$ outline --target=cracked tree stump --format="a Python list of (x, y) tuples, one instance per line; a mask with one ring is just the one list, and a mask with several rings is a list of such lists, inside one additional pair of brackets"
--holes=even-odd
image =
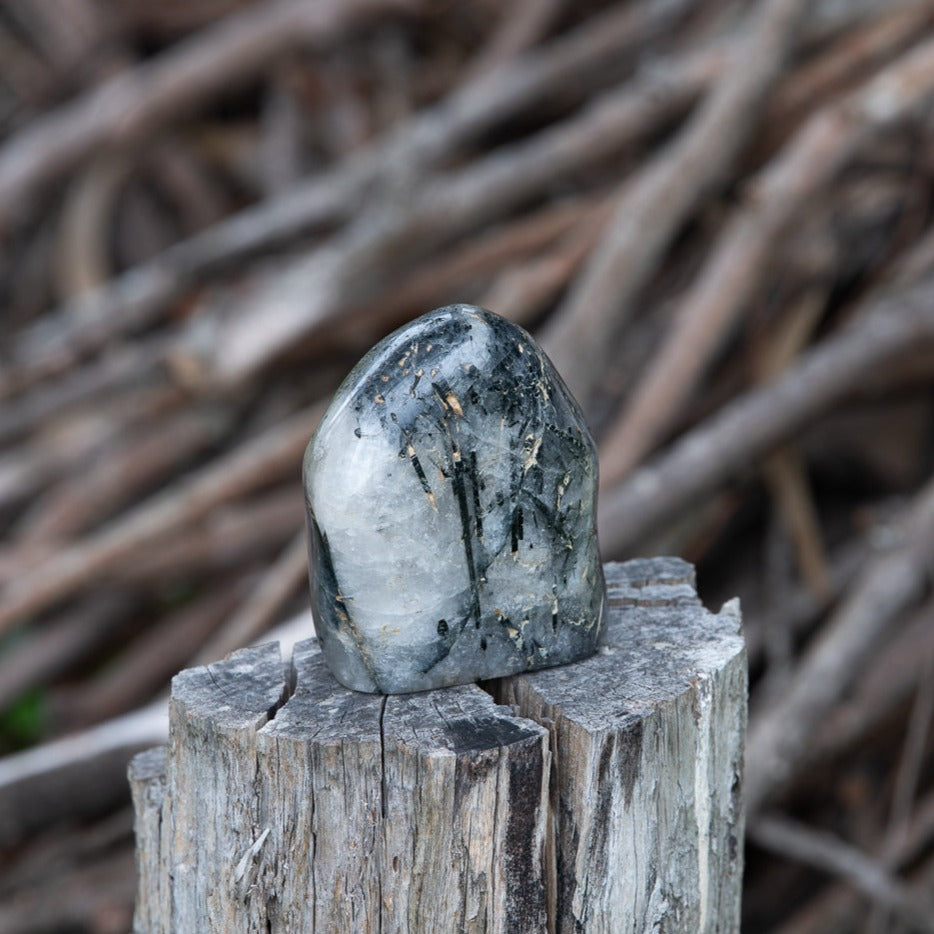
[(313, 639), (299, 645), (290, 666), (281, 661), (277, 644), (237, 652), (224, 662), (183, 672), (172, 683), (169, 747), (140, 754), (131, 765), (140, 882), (134, 928), (140, 932), (511, 932), (738, 931), (742, 865), (741, 774), (746, 711), (746, 667), (737, 609), (731, 604), (714, 616), (695, 597), (692, 567), (674, 558), (606, 565), (610, 610), (607, 645), (596, 656), (576, 664), (503, 679), (483, 689), (473, 685), (400, 696), (361, 695), (341, 687), (328, 672)]

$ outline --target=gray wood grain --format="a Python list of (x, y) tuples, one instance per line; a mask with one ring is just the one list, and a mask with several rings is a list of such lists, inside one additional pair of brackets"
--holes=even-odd
[(129, 771), (136, 810), (140, 886), (135, 919), (136, 931), (429, 932), (729, 931), (737, 929), (742, 855), (741, 765), (745, 722), (745, 664), (737, 610), (711, 615), (696, 600), (691, 566), (671, 558), (606, 566), (611, 609), (608, 641), (599, 654), (584, 662), (486, 684), (507, 706), (476, 685), (391, 697), (355, 693), (340, 686), (329, 673), (313, 639), (297, 645), (290, 669), (283, 666), (276, 644), (240, 651), (221, 663), (184, 672), (173, 681), (168, 749), (138, 755)]
[(162, 745), (137, 754), (130, 763), (128, 774), (135, 816), (134, 823), (138, 886), (138, 896), (135, 908), (135, 927), (141, 931), (152, 931), (160, 929), (167, 900), (168, 874), (163, 871), (164, 866), (161, 854), (161, 830), (166, 782), (166, 747)]
[(746, 720), (746, 665), (737, 603), (714, 615), (703, 608), (695, 594), (693, 567), (675, 558), (605, 565), (611, 612), (606, 644), (600, 654), (573, 666), (536, 672), (503, 681), (503, 699), (523, 715), (549, 726), (555, 764), (551, 804), (555, 829), (556, 873), (555, 912), (557, 931), (620, 934), (645, 931), (738, 931), (742, 868), (743, 813), (741, 801), (743, 754)]

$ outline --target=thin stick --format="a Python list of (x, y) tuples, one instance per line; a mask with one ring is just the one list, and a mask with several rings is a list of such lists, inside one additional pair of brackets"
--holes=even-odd
[(846, 33), (829, 49), (816, 56), (812, 64), (805, 65), (780, 88), (768, 112), (765, 125), (769, 129), (793, 125), (801, 114), (811, 110), (828, 95), (844, 90), (848, 81), (864, 80), (865, 76), (899, 53), (926, 32), (934, 16), (934, 8), (929, 0), (899, 4), (883, 11), (882, 15)]
[(84, 727), (115, 716), (138, 705), (168, 685), (168, 680), (198, 653), (202, 645), (215, 633), (242, 598), (245, 582), (241, 579), (222, 583), (151, 625), (96, 679), (66, 692), (62, 709), (63, 720), (69, 729)]
[[(771, 454), (763, 464), (764, 474), (786, 530), (795, 548), (798, 568), (816, 596), (826, 603), (831, 590), (826, 557), (819, 520), (801, 458), (794, 447), (786, 444)], [(788, 368), (807, 343), (825, 307), (829, 286), (809, 290), (775, 331), (770, 331), (763, 341), (758, 354), (759, 361), (757, 376), (760, 382), (768, 382)]]
[(250, 562), (265, 561), (280, 548), (301, 528), (303, 520), (302, 496), (300, 484), (286, 484), (267, 494), (219, 510), (208, 519), (186, 530), (184, 534), (161, 539), (114, 568), (113, 576), (132, 585), (147, 587), (174, 579), (192, 579), (242, 566)]
[(61, 297), (69, 297), (92, 290), (110, 277), (111, 267), (107, 237), (109, 215), (115, 201), (133, 168), (133, 162), (125, 152), (113, 153), (107, 152), (90, 164), (79, 181), (71, 186), (66, 197), (58, 230), (54, 270), (57, 294)]
[(843, 545), (831, 555), (829, 566), (830, 591), (826, 598), (819, 597), (804, 583), (786, 588), (780, 604), (767, 606), (757, 614), (744, 613), (744, 635), (750, 668), (756, 667), (762, 659), (768, 631), (780, 627), (787, 630), (793, 640), (815, 624), (823, 610), (837, 600), (864, 564), (869, 549), (864, 541), (858, 540)]
[[(858, 925), (854, 918), (858, 913), (861, 920), (865, 920), (865, 910), (862, 901), (849, 885), (839, 884), (831, 887), (792, 915), (790, 919), (777, 929), (776, 934), (824, 934), (828, 931), (854, 930)], [(896, 847), (891, 858), (881, 857), (880, 861), (888, 871), (903, 867), (916, 860), (925, 850), (934, 836), (934, 794), (929, 794), (917, 807), (908, 822), (899, 828)], [(931, 885), (924, 886), (923, 869), (921, 884), (927, 891), (931, 891)], [(928, 866), (934, 865), (929, 859)]]
[[(215, 635), (199, 651), (195, 664), (208, 664), (223, 658), (231, 652), (251, 643), (267, 629), (283, 606), (306, 580), (307, 570), (307, 551), (305, 534), (303, 530), (294, 537), (246, 600)], [(310, 629), (307, 636), (313, 635)]]
[[(59, 423), (59, 430), (47, 431), (19, 445), (10, 445), (0, 458), (0, 509), (28, 499), (73, 470), (76, 465), (85, 463), (118, 437), (123, 426), (121, 419), (113, 413), (102, 419), (99, 411), (86, 412), (82, 415), (68, 420), (67, 424)], [(141, 413), (137, 406), (137, 415), (144, 419), (157, 413), (151, 407)], [(9, 403), (0, 409), (12, 407), (15, 403)], [(0, 431), (0, 446), (4, 442)]]
[(908, 820), (916, 795), (922, 770), (927, 737), (934, 715), (934, 651), (929, 650), (921, 666), (916, 695), (908, 725), (901, 759), (899, 763), (893, 800), (890, 831), (887, 836), (891, 839), (894, 835), (896, 828)]
[(917, 347), (929, 346), (934, 340), (934, 280), (928, 279), (909, 289), (881, 298), (863, 318), (801, 357), (798, 363), (774, 384), (746, 393), (674, 443), (667, 452), (602, 497), (600, 512), (601, 546), (607, 556), (618, 556), (717, 485), (740, 473), (751, 460), (763, 455), (812, 420), (842, 400), (875, 369)]
[(29, 689), (42, 688), (66, 669), (84, 662), (96, 651), (103, 649), (125, 622), (136, 602), (125, 593), (111, 592), (95, 596), (76, 607), (71, 607), (38, 631), (33, 631), (7, 648), (0, 657), (0, 711), (4, 709)]
[(25, 545), (67, 541), (89, 528), (97, 527), (110, 516), (175, 474), (189, 461), (218, 443), (230, 427), (230, 416), (218, 410), (195, 410), (182, 413), (148, 426), (147, 431), (135, 434), (128, 442), (108, 451), (103, 463), (91, 470), (81, 472), (61, 482), (24, 516), (17, 529), (17, 542)]
[(601, 449), (607, 466), (604, 475), (607, 486), (620, 481), (658, 441), (694, 387), (727, 333), (759, 285), (778, 242), (811, 199), (868, 140), (921, 107), (934, 96), (934, 40), (929, 40), (872, 79), (863, 88), (813, 116), (786, 149), (756, 177), (751, 187), (755, 195), (734, 218), (677, 315), (673, 329), (650, 362), (620, 420), (609, 432)]
[(97, 580), (117, 564), (158, 538), (196, 520), (220, 504), (227, 502), (288, 471), (297, 471), (302, 452), (323, 410), (320, 403), (298, 413), (282, 424), (247, 442), (181, 483), (130, 511), (91, 537), (60, 552), (45, 564), (0, 591), (0, 633), (26, 617), (40, 612), (59, 600)]
[(599, 210), (583, 221), (574, 232), (542, 256), (501, 273), (481, 300), (480, 305), (495, 310), (509, 319), (526, 326), (556, 298), (585, 260), (600, 238), (608, 218), (609, 210)]
[[(44, 376), (70, 366), (74, 360), (103, 346), (110, 338), (142, 328), (201, 279), (260, 250), (287, 241), (325, 224), (351, 217), (371, 197), (375, 181), (404, 167), (422, 174), (490, 126), (569, 88), (589, 89), (601, 76), (614, 74), (614, 64), (670, 27), (691, 3), (679, 0), (650, 7), (612, 7), (604, 14), (589, 19), (575, 31), (459, 88), (452, 96), (408, 120), (385, 137), (276, 198), (265, 200), (166, 250), (151, 261), (129, 270), (100, 288), (48, 314), (15, 341), (12, 356), (16, 361), (15, 374), (0, 380), (0, 398)], [(692, 74), (674, 57), (657, 62), (657, 75)], [(710, 61), (710, 51), (699, 53)]]
[[(415, 269), (387, 294), (348, 310), (346, 317), (353, 320), (353, 337), (356, 344), (376, 339), (409, 318), (414, 311), (464, 298), (464, 289), (474, 281), (485, 281), (505, 263), (529, 261), (529, 255), (567, 234), (582, 232), (578, 242), (590, 244), (593, 238), (585, 234), (595, 222), (605, 221), (606, 209), (605, 194), (601, 193), (595, 197), (578, 198), (551, 204), (484, 233), (431, 263)], [(334, 324), (334, 337), (346, 345), (347, 324), (342, 320)], [(498, 303), (484, 305), (504, 315), (505, 309)], [(331, 334), (321, 333), (320, 338), (325, 341)]]
[(92, 728), (55, 741), (0, 759), (0, 847), (37, 831), (51, 823), (72, 817), (77, 809), (75, 798), (89, 799), (93, 808), (100, 812), (100, 799), (111, 804), (116, 779), (125, 784), (126, 764), (131, 754), (152, 745), (165, 742), (168, 730), (167, 706), (163, 700)]
[(887, 723), (891, 723), (909, 706), (912, 696), (920, 690), (926, 661), (934, 652), (934, 602), (928, 600), (905, 621), (874, 657), (872, 664), (848, 698), (836, 705), (812, 740), (808, 753), (808, 767), (820, 768), (825, 763), (838, 762), (861, 747)]
[(921, 931), (934, 933), (934, 904), (911, 891), (902, 881), (895, 878), (880, 865), (852, 846), (828, 833), (813, 830), (806, 826), (786, 818), (775, 815), (763, 815), (750, 824), (748, 832), (751, 839), (760, 846), (782, 855), (846, 880), (876, 904), (884, 906)]
[[(66, 407), (74, 405), (132, 380), (139, 381), (156, 373), (164, 361), (170, 340), (162, 334), (119, 347), (92, 364), (69, 373), (61, 379), (38, 386), (31, 392), (4, 404), (0, 412), (0, 443), (7, 443), (30, 431), (35, 425)], [(0, 373), (0, 398), (20, 387), (18, 376), (7, 374), (7, 381)], [(43, 365), (30, 376), (39, 376), (44, 369)]]
[[(898, 836), (910, 819), (919, 786), (923, 768), (928, 736), (934, 714), (934, 651), (929, 651), (922, 664), (916, 692), (896, 773), (895, 788), (882, 853), (890, 860), (894, 854)], [(889, 929), (887, 913), (877, 904), (868, 925), (871, 934)]]
[[(721, 66), (720, 55), (710, 51), (672, 63), (671, 71), (647, 74), (639, 81), (606, 94), (584, 110), (528, 138), (476, 161), (468, 168), (420, 185), (406, 199), (392, 199), (334, 237), (321, 249), (256, 282), (248, 293), (216, 301), (216, 333), (201, 353), (208, 377), (223, 385), (236, 385), (258, 372), (298, 339), (308, 339), (345, 309), (378, 292), (399, 265), (415, 261), (475, 227), (493, 221), (538, 196), (561, 179), (581, 173), (685, 109)], [(369, 273), (362, 281), (360, 269)], [(362, 286), (369, 294), (359, 295)]]
[(4, 226), (40, 189), (97, 149), (136, 143), (167, 123), (189, 113), (210, 97), (275, 61), (286, 49), (335, 39), (352, 26), (382, 12), (404, 8), (403, 0), (326, 0), (311, 4), (298, 0), (281, 0), (233, 15), (196, 38), (171, 49), (149, 64), (120, 74), (81, 97), (29, 125), (0, 149), (0, 227)]
[(463, 73), (461, 80), (465, 82), (473, 81), (510, 62), (520, 53), (540, 40), (561, 10), (563, 0), (524, 0), (520, 4), (505, 6), (500, 10), (500, 18), (485, 46), (473, 58)]
[(542, 344), (573, 392), (587, 410), (593, 403), (598, 384), (615, 352), (616, 339), (632, 313), (636, 299), (651, 278), (676, 235), (705, 194), (723, 182), (755, 126), (758, 109), (774, 83), (793, 41), (798, 23), (807, 5), (801, 0), (769, 0), (760, 6), (728, 69), (700, 109), (671, 144), (635, 178), (619, 202), (616, 215), (603, 242), (542, 335)]
[(862, 669), (891, 623), (922, 596), (934, 550), (934, 481), (920, 492), (904, 513), (905, 543), (876, 559), (831, 618), (812, 647), (806, 652), (782, 697), (775, 700), (750, 726), (746, 758), (745, 797), (748, 814), (755, 815), (772, 795), (785, 785), (805, 758), (816, 729)]

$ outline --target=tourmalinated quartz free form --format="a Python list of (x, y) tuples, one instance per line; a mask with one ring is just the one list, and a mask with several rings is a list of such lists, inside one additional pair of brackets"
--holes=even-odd
[(362, 359), (342, 384), (307, 449), (303, 470), (309, 525), (312, 604), (317, 635), (331, 671), (347, 687), (366, 692), (402, 693), (496, 677), (578, 660), (595, 652), (602, 627), (605, 589), (595, 529), (597, 470), (595, 447), (578, 406), (549, 361), (525, 331), (494, 314), (469, 305), (453, 305), (431, 312), (387, 336)]

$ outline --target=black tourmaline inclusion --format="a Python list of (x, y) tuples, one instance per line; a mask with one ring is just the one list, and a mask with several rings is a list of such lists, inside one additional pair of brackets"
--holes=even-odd
[(494, 314), (465, 304), (432, 311), (385, 338), (362, 359), (343, 383), (305, 453), (304, 480), (309, 523), (312, 603), (318, 637), (331, 670), (343, 684), (361, 691), (408, 692), (500, 676), (577, 660), (595, 652), (602, 625), (605, 591), (595, 529), (597, 465), (594, 445), (578, 406), (544, 354), (524, 330)]

